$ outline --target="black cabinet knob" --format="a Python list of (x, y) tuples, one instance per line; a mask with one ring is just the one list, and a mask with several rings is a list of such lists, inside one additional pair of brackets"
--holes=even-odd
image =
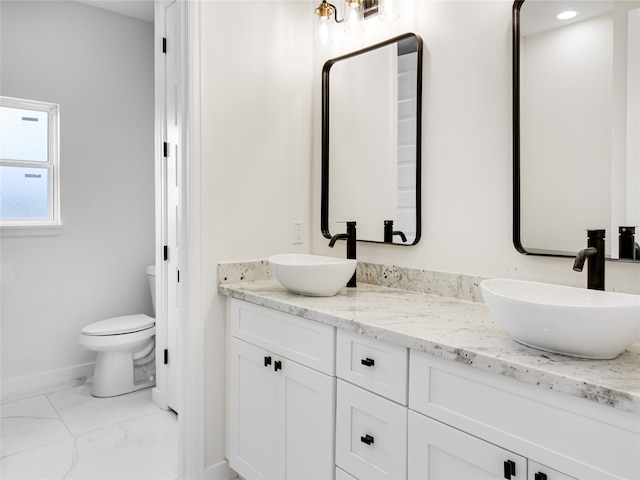
[(274, 364), (274, 370), (277, 371), (282, 369), (282, 366), (281, 361), (275, 361)]
[(267, 367), (269, 365), (271, 365), (272, 361), (270, 356), (265, 356), (264, 359), (264, 366)]
[(361, 364), (367, 366), (367, 367), (371, 367), (374, 366), (374, 360), (370, 358), (366, 358), (361, 360)]
[(362, 436), (361, 437), (361, 442), (366, 444), (369, 445), (373, 444), (374, 442), (374, 437), (371, 436), (367, 434), (368, 435)]
[(547, 480), (547, 475), (544, 473), (540, 472), (536, 472), (534, 475), (534, 480)]
[(516, 475), (515, 463), (512, 460), (508, 460), (504, 462), (504, 477), (505, 479), (510, 480), (512, 476)]

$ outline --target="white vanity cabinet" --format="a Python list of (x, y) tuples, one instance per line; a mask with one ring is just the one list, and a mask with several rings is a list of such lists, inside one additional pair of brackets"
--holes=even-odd
[(334, 412), (335, 382), (334, 371), (335, 331), (333, 327), (232, 299), (229, 304), (228, 325), (230, 335), (228, 347), (227, 412), (227, 458), (231, 467), (245, 479), (332, 479), (334, 472)]
[[(462, 478), (495, 478), (495, 472), (500, 473), (499, 478), (539, 480), (640, 478), (640, 426), (637, 415), (582, 399), (551, 391), (510, 378), (416, 351), (411, 351), (410, 363), (408, 472), (411, 479)], [(506, 475), (508, 462), (515, 463), (515, 475)], [(473, 469), (472, 477), (464, 477), (457, 468)], [(474, 451), (487, 452), (478, 458)], [(442, 467), (455, 473), (443, 474)], [(481, 471), (488, 472), (488, 476), (480, 475)]]
[[(640, 414), (606, 405), (622, 400), (621, 392), (599, 388), (597, 382), (574, 379), (570, 374), (559, 380), (554, 358), (538, 361), (529, 357), (501, 359), (500, 355), (467, 354), (450, 343), (440, 344), (422, 329), (415, 335), (404, 334), (408, 348), (367, 336), (386, 332), (374, 322), (381, 310), (372, 310), (372, 323), (368, 326), (366, 312), (357, 318), (364, 335), (350, 331), (355, 321), (334, 317), (336, 327), (232, 298), (228, 301), (228, 351), (226, 451), (230, 466), (244, 479), (400, 480), (505, 478), (512, 480), (572, 480), (640, 479)], [(544, 388), (547, 371), (553, 377), (550, 386), (566, 381), (562, 386), (595, 398), (585, 398)], [(607, 371), (594, 365), (594, 372), (607, 377)], [(270, 300), (286, 308), (279, 295)], [(291, 309), (301, 309), (298, 297)], [(306, 314), (314, 315), (311, 302)], [(332, 313), (321, 312), (324, 319)]]
[(406, 479), (407, 416), (408, 349), (393, 345), (340, 329), (337, 332), (337, 352), (336, 364), (337, 374), (336, 419), (336, 478), (375, 479)]

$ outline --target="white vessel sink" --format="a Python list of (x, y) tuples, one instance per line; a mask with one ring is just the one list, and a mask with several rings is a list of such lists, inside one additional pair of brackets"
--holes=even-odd
[(337, 294), (340, 289), (344, 287), (355, 271), (357, 260), (305, 254), (280, 254), (272, 256), (268, 259), (271, 268), (279, 282), (293, 293), (311, 296), (332, 296)]
[(636, 295), (593, 290), (518, 280), (492, 279), (481, 282), (482, 293), (488, 307), (496, 321), (518, 342), (538, 349), (582, 358), (611, 359), (617, 356), (640, 337), (640, 296)]

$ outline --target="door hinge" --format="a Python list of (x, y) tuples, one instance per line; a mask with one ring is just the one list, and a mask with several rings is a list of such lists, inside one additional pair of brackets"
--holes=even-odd
[(167, 51), (167, 40), (164, 36), (162, 39), (162, 53), (166, 53)]
[(167, 142), (163, 142), (163, 155), (164, 157), (168, 157), (169, 144)]
[(165, 245), (163, 248), (163, 260), (166, 261), (168, 260), (168, 246)]
[(164, 365), (167, 365), (168, 363), (168, 349), (164, 349), (164, 353), (163, 351), (164, 356), (163, 361)]

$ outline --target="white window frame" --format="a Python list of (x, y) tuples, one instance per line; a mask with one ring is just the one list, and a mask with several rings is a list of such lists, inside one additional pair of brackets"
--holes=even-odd
[(18, 219), (4, 220), (0, 218), (0, 230), (1, 236), (25, 235), (46, 235), (60, 231), (62, 226), (60, 212), (60, 167), (59, 144), (59, 104), (0, 96), (0, 106), (5, 107), (40, 111), (48, 113), (48, 162), (38, 162), (0, 158), (0, 165), (5, 166), (30, 167), (46, 168), (48, 172), (49, 186), (49, 217), (45, 219)]

